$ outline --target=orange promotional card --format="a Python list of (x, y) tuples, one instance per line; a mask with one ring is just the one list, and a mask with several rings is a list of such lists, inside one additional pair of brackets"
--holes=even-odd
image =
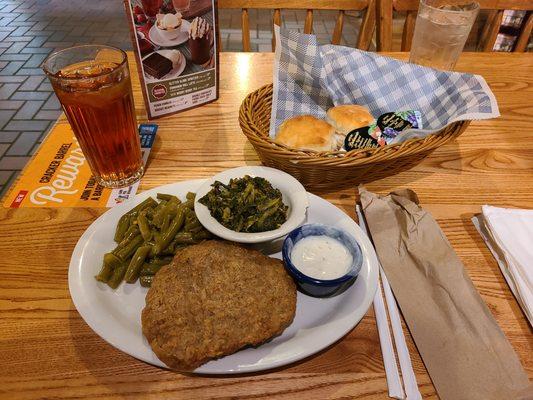
[[(18, 180), (4, 199), (3, 206), (12, 208), (27, 207), (110, 207), (119, 204), (135, 195), (139, 182), (127, 187), (116, 189), (105, 188), (96, 183), (81, 149), (69, 125), (58, 125), (42, 144), (37, 153), (22, 173)], [(157, 131), (157, 124), (140, 124), (139, 129), (143, 158), (146, 164)]]

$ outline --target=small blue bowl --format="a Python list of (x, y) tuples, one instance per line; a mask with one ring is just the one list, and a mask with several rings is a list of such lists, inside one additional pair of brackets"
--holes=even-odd
[[(350, 235), (339, 229), (320, 224), (305, 224), (289, 233), (284, 241), (282, 249), (282, 256), (286, 269), (296, 282), (299, 288), (305, 293), (315, 297), (323, 297), (335, 295), (347, 289), (356, 279), (362, 267), (363, 257), (361, 249), (356, 240)], [(294, 245), (300, 240), (309, 236), (327, 236), (339, 241), (349, 250), (353, 257), (353, 261), (348, 273), (338, 278), (330, 280), (323, 280), (310, 277), (304, 274), (294, 266), (291, 260), (291, 255)]]

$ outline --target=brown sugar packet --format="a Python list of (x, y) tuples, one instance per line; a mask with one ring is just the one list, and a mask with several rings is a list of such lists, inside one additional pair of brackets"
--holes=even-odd
[(433, 217), (419, 206), (416, 193), (410, 190), (393, 192), (386, 196), (379, 196), (360, 186), (359, 191), (364, 212), (377, 253), (414, 340), (439, 395), (442, 400), (492, 400), (531, 399), (533, 392), (526, 374), (516, 354), (472, 283), (462, 263)]

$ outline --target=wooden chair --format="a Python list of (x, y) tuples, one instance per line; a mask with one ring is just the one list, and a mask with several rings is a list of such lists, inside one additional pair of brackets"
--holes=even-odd
[[(410, 51), (419, 2), (419, 0), (376, 0), (377, 16), (377, 51), (392, 51), (392, 20), (394, 11), (405, 12), (406, 16), (403, 30), (401, 48), (402, 51)], [(492, 51), (502, 21), (504, 10), (533, 10), (533, 0), (474, 0), (480, 3), (480, 10), (490, 10), (489, 17), (482, 32), (479, 48), (485, 51)], [(530, 12), (515, 46), (515, 51), (522, 52), (526, 49), (533, 25), (533, 13)], [(459, 3), (466, 3), (464, 0)]]
[[(345, 13), (347, 11), (364, 11), (363, 20), (359, 32), (356, 47), (360, 49), (367, 50), (371, 42), (375, 27), (375, 7), (374, 0), (289, 0), (285, 1), (273, 0), (218, 0), (218, 7), (221, 9), (241, 9), (243, 50), (247, 52), (251, 50), (250, 41), (249, 15), (248, 9), (263, 9), (274, 10), (272, 24), (281, 25), (281, 9), (287, 9), (306, 10), (306, 17), (304, 27), (304, 33), (312, 33), (313, 29), (313, 10), (337, 10), (338, 12), (334, 29), (331, 40), (332, 44), (339, 44), (341, 39)], [(274, 52), (275, 46), (275, 41), (272, 37), (272, 49)]]

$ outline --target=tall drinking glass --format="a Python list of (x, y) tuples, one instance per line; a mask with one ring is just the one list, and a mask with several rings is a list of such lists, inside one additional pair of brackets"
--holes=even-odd
[(146, 16), (152, 19), (154, 19), (156, 15), (159, 11), (161, 6), (162, 6), (162, 0), (141, 0), (142, 8)]
[(143, 173), (143, 166), (129, 71), (125, 52), (113, 47), (98, 45), (85, 45), (65, 49), (54, 53), (45, 60), (43, 68), (49, 79), (78, 141), (85, 157), (98, 183), (105, 187), (121, 187), (129, 185), (140, 179)]
[(441, 0), (420, 0), (410, 55), (410, 62), (439, 69), (450, 70), (454, 69), (456, 63), (463, 49), (479, 10), (479, 4), (473, 3), (462, 5), (450, 5)]
[(175, 10), (180, 12), (183, 13), (189, 10), (190, 6), (190, 0), (172, 0), (173, 5)]

